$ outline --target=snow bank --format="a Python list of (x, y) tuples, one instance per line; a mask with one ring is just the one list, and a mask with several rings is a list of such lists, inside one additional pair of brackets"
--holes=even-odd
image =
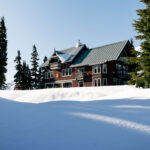
[(123, 99), (129, 99), (127, 98), (134, 99), (150, 99), (150, 89), (142, 89), (136, 88), (133, 86), (108, 86), (106, 87), (94, 87), (74, 88), (64, 88), (52, 89), (34, 90), (30, 90), (20, 91), (22, 90), (16, 91), (0, 91), (0, 97), (13, 100), (15, 101), (33, 103), (38, 103), (54, 101), (82, 101), (101, 100), (107, 100), (112, 99), (110, 100)]
[[(32, 91), (0, 91), (0, 150), (74, 150), (150, 150), (150, 89), (138, 89), (132, 86), (110, 86), (108, 87), (69, 88), (57, 89), (31, 90)], [(22, 103), (27, 102), (29, 103)], [(33, 104), (38, 103), (40, 104)]]

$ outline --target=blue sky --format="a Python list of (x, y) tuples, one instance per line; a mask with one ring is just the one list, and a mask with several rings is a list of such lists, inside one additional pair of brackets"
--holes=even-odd
[[(108, 0), (110, 1), (102, 0), (0, 0), (0, 17), (4, 16), (7, 29), (8, 43), (8, 67), (7, 80), (8, 82), (12, 81), (15, 73), (15, 64), (13, 61), (17, 54), (17, 50), (21, 50), (22, 59), (27, 61), (28, 64), (30, 64), (30, 59), (33, 45), (36, 44), (40, 59), (39, 63), (41, 64), (44, 56), (50, 56), (53, 52), (54, 48), (57, 50), (61, 50), (67, 48), (75, 46), (76, 41), (80, 40), (81, 42), (85, 44), (89, 47), (96, 47), (115, 42), (129, 39), (134, 37), (136, 34), (132, 25), (134, 19), (138, 18), (136, 10), (143, 7), (142, 3), (139, 2), (139, 0)], [(139, 46), (140, 42), (135, 40), (134, 41), (135, 46)]]

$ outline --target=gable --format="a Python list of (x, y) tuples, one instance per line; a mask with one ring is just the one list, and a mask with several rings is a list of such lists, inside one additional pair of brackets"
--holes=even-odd
[(51, 62), (51, 59), (55, 56), (57, 56), (57, 59), (58, 57), (61, 63), (65, 63), (72, 62), (74, 59), (80, 52), (83, 48), (84, 46), (85, 48), (85, 45), (81, 45), (78, 47), (74, 47), (67, 49), (59, 51), (57, 51), (55, 50), (53, 54), (46, 62), (42, 64), (42, 67), (45, 67), (49, 65), (49, 62)]

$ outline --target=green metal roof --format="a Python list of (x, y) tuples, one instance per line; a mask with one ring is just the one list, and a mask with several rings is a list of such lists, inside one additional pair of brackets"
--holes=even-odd
[(124, 41), (123, 41), (107, 45), (95, 48), (84, 50), (75, 60), (71, 66), (72, 67), (76, 67), (88, 65), (102, 64), (108, 61), (117, 60), (119, 57), (121, 53), (126, 45), (128, 41), (128, 40)]

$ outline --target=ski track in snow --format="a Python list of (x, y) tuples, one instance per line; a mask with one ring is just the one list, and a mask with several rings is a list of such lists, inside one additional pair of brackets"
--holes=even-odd
[(136, 105), (115, 105), (117, 106), (113, 106), (113, 108), (126, 108), (135, 109), (133, 108), (138, 109), (150, 109), (150, 106), (146, 106)]
[(87, 113), (76, 112), (76, 113), (71, 112), (68, 114), (72, 114), (71, 115), (85, 118), (94, 120), (99, 121), (100, 121), (112, 124), (119, 126), (124, 127), (135, 130), (149, 134), (150, 134), (150, 126), (134, 122), (126, 120), (116, 118), (107, 116), (93, 114)]

